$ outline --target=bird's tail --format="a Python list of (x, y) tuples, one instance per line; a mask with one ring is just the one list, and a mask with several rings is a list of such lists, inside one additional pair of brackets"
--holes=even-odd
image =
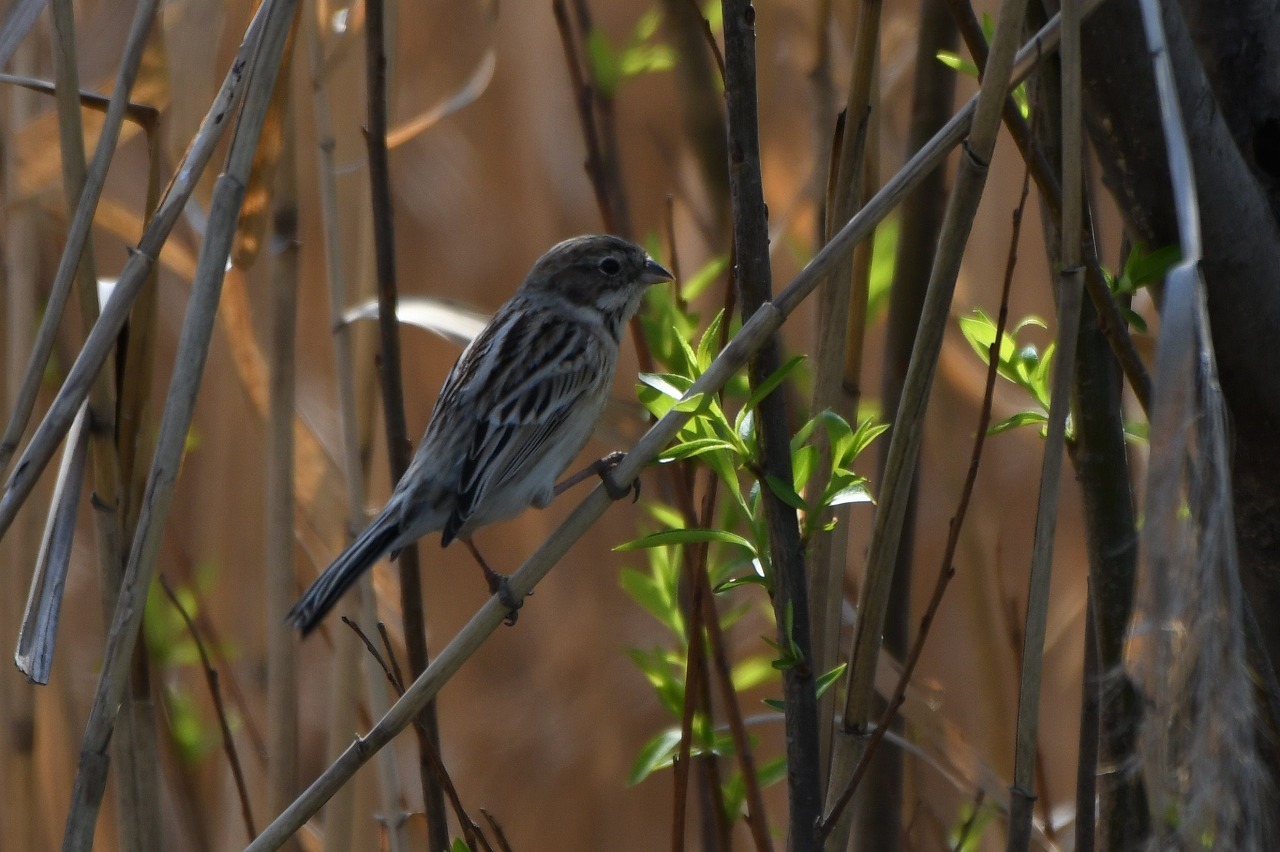
[(301, 632), (304, 637), (312, 631), (349, 588), (382, 556), (390, 549), (399, 532), (398, 514), (385, 509), (318, 577), (289, 611), (285, 621)]

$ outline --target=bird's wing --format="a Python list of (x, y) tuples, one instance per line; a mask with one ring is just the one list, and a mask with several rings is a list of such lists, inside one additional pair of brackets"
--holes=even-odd
[[(494, 333), (476, 341), (477, 351), (468, 366), (469, 377), (460, 377), (455, 389), (452, 375), (439, 404), (450, 406), (450, 411), (438, 410), (432, 423), (461, 411), (457, 426), (473, 431), (461, 467), (454, 511), (442, 532), (446, 543), (457, 533), (488, 496), (517, 480), (539, 461), (557, 435), (601, 381), (611, 377), (612, 356), (600, 337), (581, 322), (566, 320), (562, 313), (525, 308), (492, 328)], [(457, 396), (455, 402), (445, 403), (446, 392)]]

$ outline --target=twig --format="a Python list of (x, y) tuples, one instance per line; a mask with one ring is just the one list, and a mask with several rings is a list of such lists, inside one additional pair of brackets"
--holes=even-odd
[[(384, 5), (382, 0), (369, 0), (365, 5), (368, 120), (366, 136), (369, 158), (369, 178), (372, 204), (379, 307), (380, 353), (378, 373), (381, 387), (391, 480), (397, 483), (408, 469), (411, 447), (405, 416), (399, 326), (396, 314), (397, 290), (390, 174), (386, 138), (388, 120), (386, 83), (387, 63), (384, 40)], [(398, 561), (403, 626), (410, 669), (414, 677), (419, 677), (429, 664), (418, 547), (416, 542), (402, 549)], [(449, 843), (443, 793), (430, 772), (430, 754), (439, 749), (439, 734), (435, 703), (430, 701), (421, 711), (418, 741), (419, 765), (431, 849), (446, 849)]]
[(212, 662), (196, 625), (164, 575), (160, 573), (158, 582), (183, 620), (199, 654), (221, 733), (225, 752), (232, 772), (248, 837), (251, 842), (257, 834), (246, 782), (222, 698), (218, 672)]
[(965, 847), (967, 842), (975, 827), (984, 802), (986, 793), (984, 789), (979, 788), (975, 796), (970, 815), (962, 825), (957, 835), (956, 843), (951, 847), (954, 852), (961, 852)]
[[(270, 324), (265, 499), (265, 625), (267, 640), (267, 724), (268, 732), (267, 801), (271, 814), (285, 807), (296, 793), (299, 775), (299, 711), (298, 638), (280, 614), (287, 611), (295, 594), (294, 566), (295, 458), (294, 421), (296, 406), (299, 250), (297, 158), (294, 109), (289, 93), (292, 76), (292, 49), (287, 49), (268, 119), (277, 122), (275, 189), (270, 218), (272, 231), (270, 245), (278, 247), (271, 259), (268, 314)], [(245, 252), (245, 223), (243, 215), (238, 227), (240, 253), (255, 257), (262, 240), (260, 232), (254, 233), (255, 250)], [(264, 207), (270, 190), (268, 176), (251, 173), (258, 179), (259, 205)], [(262, 170), (263, 148), (255, 155), (255, 172)], [(266, 217), (267, 209), (257, 213), (258, 220)]]
[[(313, 117), (317, 140), (318, 184), (324, 236), (325, 265), (341, 431), (341, 459), (348, 505), (348, 542), (367, 523), (365, 487), (361, 450), (362, 423), (357, 413), (355, 382), (355, 330), (343, 322), (347, 295), (334, 157), (335, 144), (324, 68), (323, 47), (314, 14), (305, 16), (313, 100)], [(390, 852), (404, 852), (409, 846), (404, 820), (391, 819), (403, 799), (401, 782), (393, 753), (380, 754), (377, 769), (379, 803), (385, 815)], [(329, 725), (328, 752), (330, 761), (340, 753), (353, 726), (354, 707), (349, 698), (349, 666), (358, 661), (345, 643), (335, 659), (334, 685), (342, 697), (334, 702)], [(326, 844), (331, 852), (342, 852), (351, 844), (355, 788), (349, 788), (339, 795), (346, 801), (330, 805), (326, 817)], [(384, 713), (389, 703), (370, 662), (359, 662), (371, 714), (377, 717)], [(358, 582), (360, 605), (371, 621), (377, 621), (372, 585), (367, 575)]]
[[(439, 786), (448, 798), (462, 829), (469, 848), (475, 850), (478, 845), (491, 852), (492, 848), (485, 837), (479, 825), (467, 814), (455, 787), (438, 753), (433, 748), (429, 754), (431, 766)], [(387, 653), (384, 659), (372, 641), (356, 623), (344, 615), (342, 620), (360, 639), (370, 654), (382, 669), (395, 694), (401, 698), (405, 691), (399, 666), (391, 646), (384, 624), (379, 621), (377, 628)], [(425, 731), (419, 730), (420, 736), (430, 747), (430, 740), (425, 738)], [(420, 730), (421, 722), (415, 719), (414, 726)]]
[[(125, 117), (149, 133), (155, 128), (161, 112), (154, 106), (131, 101), (125, 105)], [(4, 73), (0, 73), (0, 83), (18, 86), (47, 95), (54, 95), (55, 85), (47, 81), (32, 77)], [(81, 107), (101, 112), (106, 112), (111, 100), (90, 90), (80, 89), (79, 98)]]

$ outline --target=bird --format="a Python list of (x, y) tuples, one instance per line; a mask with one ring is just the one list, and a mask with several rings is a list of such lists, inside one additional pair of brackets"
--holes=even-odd
[(515, 292), (463, 351), (444, 383), (415, 455), (383, 508), (368, 527), (319, 575), (288, 613), (285, 620), (306, 637), (356, 581), (388, 552), (392, 555), (432, 532), (440, 531), (442, 548), (456, 539), (464, 543), (481, 566), (490, 589), (509, 609), (511, 623), (519, 606), (506, 587), (506, 578), (489, 567), (470, 538), (477, 528), (518, 515), (531, 505), (542, 509), (566, 487), (598, 473), (616, 499), (632, 490), (614, 484), (608, 473), (623, 454), (613, 453), (557, 486), (556, 481), (588, 441), (609, 395), (623, 333), (649, 286), (675, 279), (639, 245), (613, 235), (589, 234), (559, 242), (538, 259)]

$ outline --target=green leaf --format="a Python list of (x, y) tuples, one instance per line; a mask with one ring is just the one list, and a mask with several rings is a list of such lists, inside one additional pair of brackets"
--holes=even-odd
[(463, 838), (455, 837), (450, 848), (450, 852), (471, 852), (470, 848)]
[(763, 699), (763, 703), (767, 706), (781, 713), (785, 713), (785, 703), (780, 699), (767, 698)]
[(681, 443), (667, 449), (659, 455), (659, 461), (669, 461), (689, 458), (713, 451), (722, 449), (731, 451), (735, 449), (735, 445), (717, 438), (698, 438)]
[(1166, 246), (1147, 253), (1145, 245), (1136, 244), (1130, 252), (1116, 288), (1119, 294), (1130, 294), (1145, 286), (1162, 281), (1171, 269), (1181, 261), (1181, 251), (1178, 245)]
[(724, 311), (722, 310), (717, 313), (701, 336), (696, 355), (699, 371), (704, 372), (712, 361), (719, 345), (720, 330), (724, 317)]
[(643, 74), (671, 70), (675, 65), (676, 53), (670, 46), (662, 44), (646, 44), (629, 47), (620, 56), (619, 67), (623, 79)]
[(630, 568), (624, 568), (620, 573), (620, 583), (625, 592), (639, 605), (665, 626), (678, 635), (684, 635), (684, 624), (678, 603), (660, 581), (655, 577)]
[(943, 50), (937, 52), (936, 57), (940, 62), (953, 70), (975, 78), (978, 78), (978, 70), (975, 64), (953, 52)]
[(859, 481), (837, 489), (826, 502), (828, 506), (835, 506), (856, 503), (865, 503), (874, 502), (871, 494), (865, 483), (865, 478)]
[(756, 551), (751, 542), (739, 535), (724, 530), (708, 529), (672, 529), (653, 533), (614, 547), (615, 551), (621, 552), (667, 545), (718, 542), (740, 546), (754, 555)]
[(1040, 425), (1048, 423), (1048, 416), (1044, 412), (1028, 410), (1016, 414), (997, 423), (989, 428), (988, 435), (994, 435), (1018, 427), (1035, 424)]
[(848, 666), (846, 663), (842, 663), (819, 677), (816, 682), (816, 691), (817, 697), (821, 697), (833, 684), (837, 682)]
[(628, 786), (635, 786), (644, 780), (655, 771), (671, 766), (678, 751), (682, 733), (678, 727), (663, 731), (651, 739), (641, 748), (628, 777)]
[(687, 300), (693, 300), (725, 272), (728, 266), (728, 255), (718, 255), (705, 264), (691, 276), (681, 281), (681, 290), (683, 297)]
[(804, 511), (807, 507), (805, 502), (790, 484), (771, 474), (764, 477), (772, 493), (790, 507), (799, 511)]
[(876, 321), (887, 307), (895, 269), (898, 238), (900, 228), (898, 218), (894, 216), (884, 220), (876, 227), (873, 238), (871, 267), (868, 284), (866, 321), (868, 325)]
[(638, 378), (642, 385), (650, 387), (671, 398), (677, 400), (681, 399), (693, 382), (688, 377), (675, 374), (641, 373)]
[(656, 34), (662, 19), (662, 14), (660, 8), (654, 7), (645, 12), (637, 22), (631, 38), (633, 43), (641, 43), (651, 38)]
[(672, 407), (676, 410), (689, 413), (693, 413), (699, 411), (710, 398), (704, 393), (695, 393), (681, 399), (674, 403)]
[(743, 408), (743, 413), (738, 414), (740, 419), (745, 412), (755, 410), (767, 395), (773, 392), (805, 359), (805, 355), (798, 355), (789, 359), (756, 387)]

